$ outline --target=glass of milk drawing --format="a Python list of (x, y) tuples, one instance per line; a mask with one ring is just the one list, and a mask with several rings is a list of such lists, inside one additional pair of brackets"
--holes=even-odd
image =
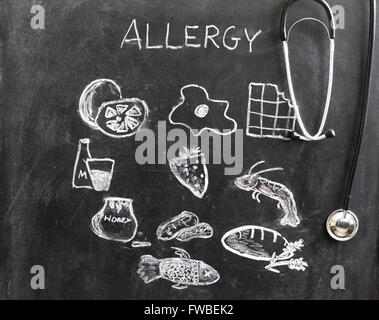
[(88, 158), (86, 161), (87, 168), (92, 182), (93, 188), (97, 191), (108, 191), (110, 187), (113, 175), (113, 170), (115, 161), (111, 159), (104, 159)]

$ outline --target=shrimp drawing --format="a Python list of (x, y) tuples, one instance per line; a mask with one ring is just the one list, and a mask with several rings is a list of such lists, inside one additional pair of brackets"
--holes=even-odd
[(235, 179), (234, 184), (239, 188), (245, 191), (252, 191), (252, 198), (260, 203), (259, 197), (261, 194), (274, 200), (278, 201), (277, 205), (278, 209), (282, 210), (285, 214), (280, 223), (284, 226), (288, 225), (295, 228), (301, 223), (297, 215), (297, 209), (293, 194), (287, 187), (282, 184), (275, 182), (269, 180), (260, 176), (262, 173), (282, 170), (284, 169), (279, 167), (262, 170), (252, 174), (253, 169), (259, 165), (265, 163), (265, 161), (261, 161), (254, 164), (250, 169), (248, 174)]

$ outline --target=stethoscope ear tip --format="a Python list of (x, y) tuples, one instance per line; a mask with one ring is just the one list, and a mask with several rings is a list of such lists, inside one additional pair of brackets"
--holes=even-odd
[(334, 130), (333, 129), (329, 129), (325, 134), (325, 137), (328, 138), (334, 138), (336, 135)]
[(288, 138), (294, 140), (299, 140), (299, 136), (293, 131), (289, 132), (288, 132), (286, 136)]
[(294, 131), (288, 132), (286, 136), (288, 138), (294, 140), (298, 140), (315, 141), (322, 140), (328, 138), (334, 138), (336, 135), (334, 130), (332, 129), (327, 130), (324, 134), (320, 136), (316, 136), (312, 137), (314, 139), (308, 138), (299, 134)]

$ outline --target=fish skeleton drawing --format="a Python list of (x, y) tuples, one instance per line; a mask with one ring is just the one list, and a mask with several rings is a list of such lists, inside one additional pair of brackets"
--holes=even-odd
[(173, 247), (178, 257), (161, 259), (157, 259), (150, 255), (145, 255), (141, 257), (138, 270), (137, 272), (145, 283), (150, 283), (161, 278), (170, 281), (174, 283), (173, 288), (178, 289), (185, 289), (189, 286), (202, 286), (214, 284), (220, 279), (220, 276), (214, 268), (201, 261), (191, 259), (190, 255), (183, 249)]
[(303, 248), (303, 239), (294, 242), (290, 242), (278, 232), (274, 230), (258, 226), (244, 226), (228, 231), (222, 238), (221, 242), (225, 249), (237, 255), (256, 261), (264, 261), (269, 264), (264, 269), (277, 273), (281, 272), (276, 268), (286, 266), (291, 270), (305, 271), (308, 266), (307, 262), (303, 261), (303, 258), (294, 259), (295, 253)]
[(234, 184), (239, 188), (245, 191), (251, 191), (253, 199), (260, 203), (259, 197), (261, 194), (274, 200), (278, 201), (277, 207), (284, 212), (284, 216), (281, 220), (280, 224), (284, 226), (287, 225), (292, 227), (296, 227), (301, 223), (297, 215), (297, 209), (293, 194), (287, 187), (282, 184), (268, 180), (259, 175), (263, 173), (273, 171), (283, 170), (283, 168), (272, 168), (253, 173), (252, 170), (259, 165), (266, 161), (260, 161), (252, 166), (248, 174), (235, 179)]

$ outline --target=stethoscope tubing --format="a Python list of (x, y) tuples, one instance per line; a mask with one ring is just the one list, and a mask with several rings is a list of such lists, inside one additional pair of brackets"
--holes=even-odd
[[(282, 41), (288, 41), (287, 22), (287, 20), (288, 12), (291, 6), (299, 0), (289, 0), (283, 9), (281, 18), (280, 35)], [(335, 39), (336, 31), (335, 22), (333, 12), (331, 8), (328, 3), (324, 0), (312, 0), (320, 4), (325, 10), (328, 16), (329, 22), (329, 31), (330, 39)]]
[(328, 88), (326, 100), (324, 108), (323, 115), (319, 128), (315, 135), (311, 135), (306, 128), (300, 113), (300, 109), (298, 105), (294, 90), (292, 78), (291, 68), (289, 58), (288, 41), (283, 41), (283, 49), (286, 69), (287, 79), (291, 100), (294, 110), (297, 121), (300, 128), (302, 132), (302, 135), (298, 135), (298, 138), (308, 141), (314, 141), (321, 140), (327, 138), (327, 134), (323, 134), (329, 111), (331, 99), (332, 90), (333, 86), (334, 66), (334, 58), (335, 46), (334, 39), (330, 39), (330, 48), (329, 67)]
[(367, 119), (369, 102), (371, 89), (372, 77), (372, 70), (375, 48), (376, 26), (376, 0), (370, 0), (370, 16), (369, 39), (366, 70), (365, 79), (365, 83), (363, 103), (361, 114), (360, 124), (355, 147), (353, 160), (351, 166), (348, 182), (345, 195), (344, 204), (343, 208), (346, 213), (349, 209), (349, 205), (351, 197), (352, 188), (357, 168), (362, 142), (364, 135)]
[[(287, 32), (287, 17), (289, 8), (299, 0), (289, 0), (286, 4), (283, 10), (281, 20), (281, 36), (283, 47), (288, 86), (293, 107), (298, 124), (301, 130), (301, 134), (295, 132), (291, 133), (293, 138), (309, 141), (317, 141), (325, 139), (325, 138), (334, 137), (334, 133), (333, 129), (323, 134), (329, 111), (333, 86), (334, 68), (335, 45), (334, 41), (335, 37), (335, 22), (332, 10), (331, 8), (325, 0), (313, 0), (323, 6), (327, 14), (329, 21), (329, 28), (324, 24), (316, 19), (312, 18), (307, 18), (301, 19), (291, 26)], [(329, 70), (327, 95), (324, 108), (322, 119), (317, 133), (313, 135), (309, 133), (305, 126), (304, 122), (301, 116), (299, 106), (297, 103), (296, 96), (294, 90), (289, 55), (288, 41), (291, 30), (298, 23), (305, 20), (315, 20), (323, 24), (328, 32), (330, 40)]]

